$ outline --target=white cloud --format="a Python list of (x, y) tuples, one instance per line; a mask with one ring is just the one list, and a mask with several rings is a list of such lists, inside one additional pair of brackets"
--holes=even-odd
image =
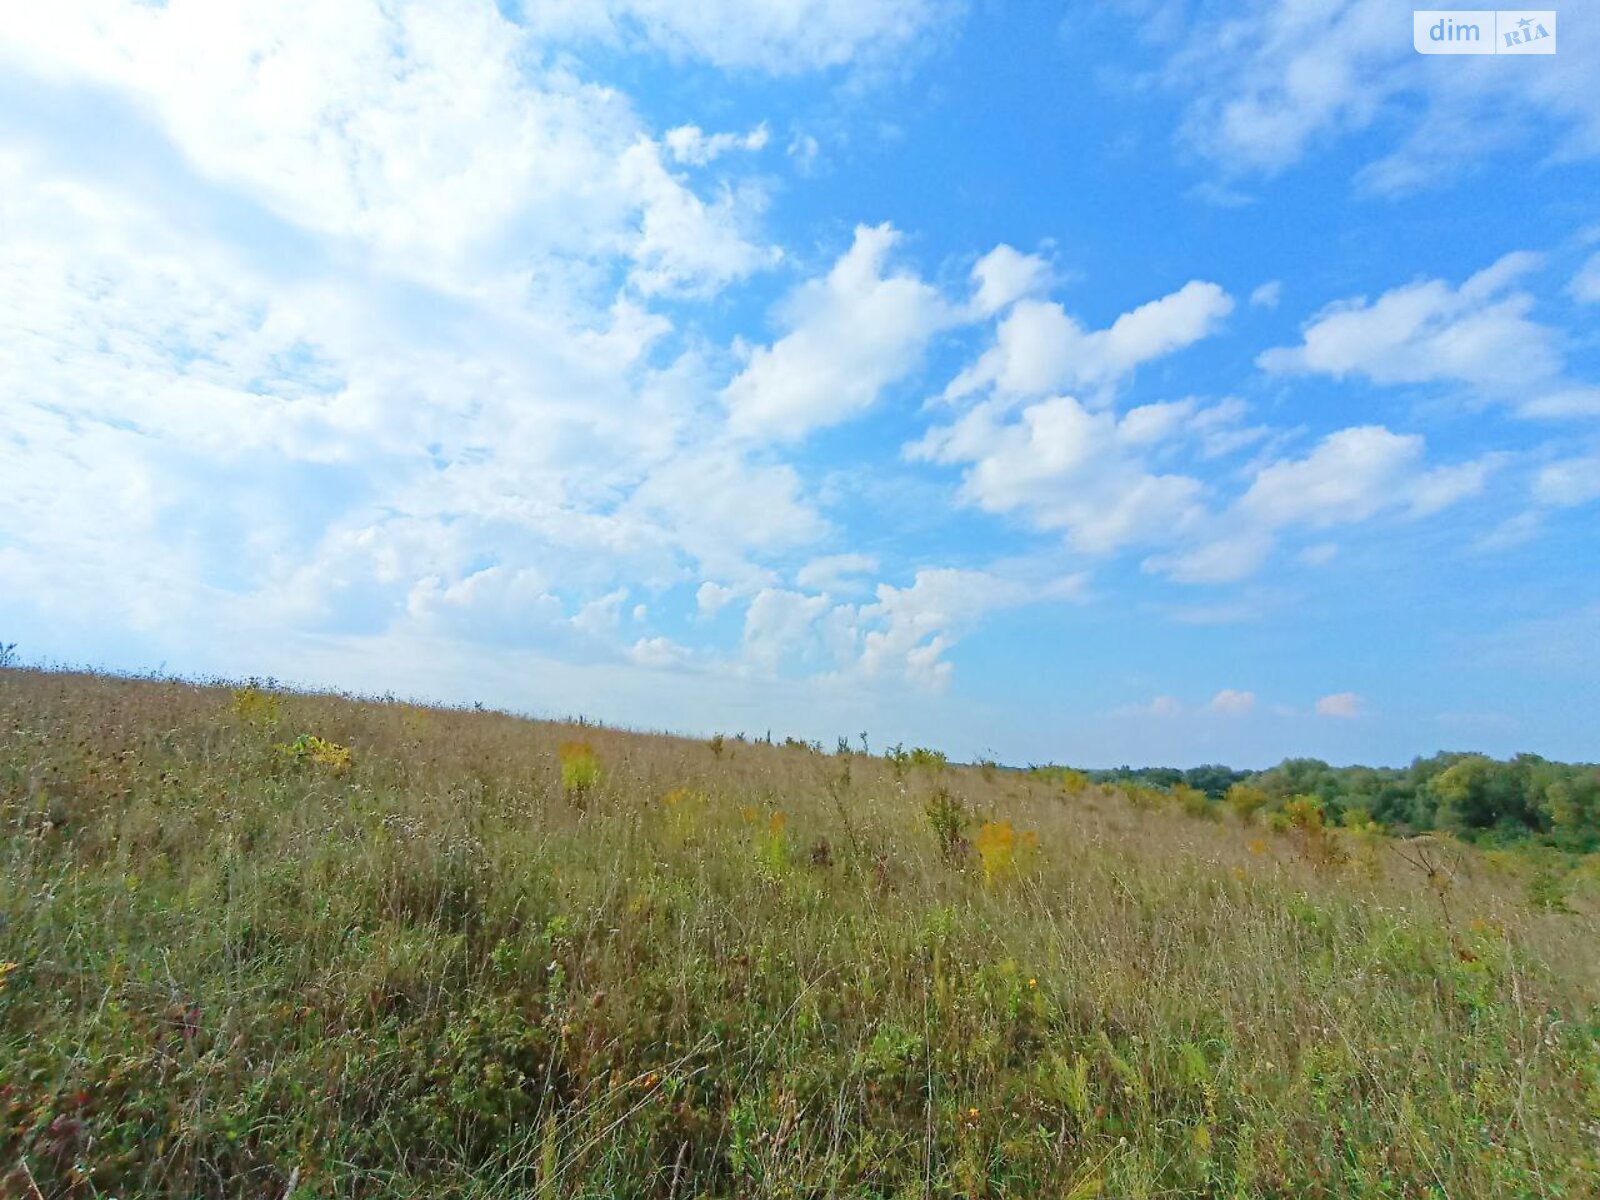
[(787, 155), (793, 160), (796, 170), (803, 176), (813, 175), (818, 167), (820, 156), (820, 144), (817, 138), (810, 134), (796, 132), (786, 148)]
[(1315, 702), (1315, 712), (1317, 716), (1339, 719), (1353, 719), (1364, 715), (1365, 705), (1361, 696), (1351, 692), (1343, 692), (1323, 696)]
[(1172, 5), (1166, 10), (1182, 17), (1159, 29), (1149, 23), (1148, 5), (1123, 5), (1168, 51), (1161, 78), (1169, 88), (1189, 98), (1179, 138), (1216, 162), (1226, 179), (1254, 172), (1275, 173), (1342, 138), (1365, 132), (1389, 147), (1358, 176), (1363, 187), (1390, 192), (1440, 185), (1474, 159), (1534, 145), (1559, 161), (1600, 155), (1600, 101), (1586, 74), (1600, 40), (1600, 28), (1581, 21), (1563, 23), (1561, 54), (1541, 61), (1542, 71), (1505, 71), (1501, 60), (1472, 57), (1441, 60), (1417, 56), (1390, 0), (1265, 0), (1247, 5), (1213, 8)]
[(1578, 301), (1584, 303), (1600, 303), (1600, 252), (1596, 252), (1588, 258), (1573, 278), (1569, 287), (1570, 294)]
[(1453, 289), (1442, 280), (1427, 280), (1393, 289), (1372, 302), (1360, 297), (1329, 306), (1305, 327), (1301, 346), (1266, 350), (1257, 360), (1264, 369), (1277, 373), (1324, 373), (1339, 377), (1356, 374), (1381, 384), (1448, 382), (1464, 384), (1487, 394), (1520, 397), (1537, 389), (1554, 390), (1564, 364), (1553, 331), (1528, 319), (1534, 300), (1527, 292), (1506, 290), (1520, 277), (1540, 265), (1538, 255), (1513, 252)]
[(976, 287), (973, 304), (977, 314), (985, 316), (995, 314), (1020, 299), (1042, 292), (1048, 288), (1052, 278), (1051, 265), (1036, 255), (1024, 254), (1003, 243), (978, 260), (972, 270), (972, 279)]
[(1580, 457), (1560, 461), (1541, 468), (1535, 479), (1533, 493), (1536, 502), (1547, 507), (1577, 507), (1600, 499), (1600, 457)]
[(408, 614), (435, 628), (444, 627), (458, 633), (468, 629), (481, 638), (494, 626), (507, 627), (510, 636), (526, 636), (561, 619), (561, 602), (550, 591), (545, 580), (534, 570), (492, 565), (450, 582), (432, 576), (416, 581), (407, 595)]
[(1366, 521), (1388, 510), (1413, 519), (1430, 515), (1480, 492), (1499, 458), (1491, 455), (1477, 461), (1427, 469), (1422, 436), (1396, 434), (1378, 425), (1344, 429), (1328, 435), (1304, 458), (1275, 460), (1258, 468), (1248, 489), (1228, 508), (1207, 522), (1193, 521), (1196, 537), (1190, 547), (1146, 559), (1145, 569), (1185, 583), (1226, 583), (1245, 578), (1259, 569), (1275, 549), (1279, 533), (1290, 528), (1323, 529)]
[(1384, 508), (1402, 506), (1421, 516), (1480, 490), (1486, 469), (1481, 463), (1428, 471), (1421, 470), (1425, 447), (1421, 435), (1399, 435), (1377, 425), (1344, 429), (1324, 438), (1307, 458), (1276, 462), (1262, 469), (1237, 505), (1239, 513), (1268, 529), (1297, 524), (1320, 528), (1366, 520)]
[(737, 193), (726, 192), (716, 201), (708, 204), (668, 172), (662, 162), (659, 145), (642, 138), (620, 156), (618, 174), (622, 186), (640, 201), (638, 233), (627, 240), (628, 251), (635, 263), (630, 279), (643, 295), (679, 292), (712, 292), (763, 267), (776, 264), (782, 257), (777, 247), (761, 248), (748, 238), (741, 227), (752, 204), (740, 205)]
[(944, 394), (947, 401), (989, 390), (1010, 397), (1039, 396), (1068, 389), (1112, 386), (1140, 365), (1181, 349), (1214, 333), (1233, 308), (1232, 298), (1215, 283), (1191, 281), (1178, 290), (1119, 316), (1107, 330), (1087, 331), (1057, 303), (1034, 299), (1020, 299), (998, 324), (994, 345), (950, 383)]
[(1037, 529), (1063, 532), (1074, 549), (1104, 554), (1128, 545), (1167, 541), (1195, 527), (1205, 515), (1203, 483), (1191, 476), (1154, 469), (1151, 457), (1155, 452), (1196, 445), (1206, 454), (1236, 427), (1244, 408), (1231, 402), (1207, 407), (1194, 400), (1142, 406), (1129, 411), (1121, 420), (1108, 410), (1093, 410), (1071, 397), (1058, 397), (1027, 405), (1014, 418), (1001, 399), (979, 403), (949, 425), (934, 428), (906, 451), (911, 459), (966, 466), (961, 491), (964, 501), (991, 513), (1021, 513)]
[(529, 5), (530, 18), (548, 34), (585, 34), (614, 38), (641, 37), (673, 54), (699, 57), (721, 67), (756, 68), (780, 74), (840, 67), (860, 60), (871, 64), (904, 56), (938, 33), (963, 7), (952, 0), (768, 0), (756, 5), (733, 0), (698, 0), (693, 5), (672, 0), (570, 0), (543, 13), (544, 5)]
[(915, 683), (936, 688), (947, 684), (953, 666), (941, 656), (954, 645), (961, 632), (989, 612), (1025, 602), (1030, 594), (1018, 584), (986, 572), (948, 568), (918, 570), (911, 586), (902, 588), (879, 584), (876, 602), (861, 606), (856, 616), (863, 629), (859, 667), (868, 677), (900, 673)]
[(1529, 543), (1541, 532), (1545, 515), (1539, 510), (1529, 510), (1509, 517), (1499, 522), (1474, 540), (1472, 548), (1483, 553), (1492, 553), (1515, 548)]
[(264, 6), (237, 0), (176, 0), (163, 6), (91, 0), (82, 4), (37, 10), (9, 24), (0, 59), (29, 72), (120, 89), (152, 114), (199, 175), (242, 189), (296, 226), (370, 246), (386, 268), (459, 290), (505, 285), (537, 262), (548, 279), (566, 270), (591, 270), (619, 253), (639, 256), (641, 281), (656, 290), (688, 283), (705, 288), (747, 274), (772, 256), (743, 237), (761, 203), (755, 193), (733, 191), (707, 203), (667, 173), (626, 97), (558, 68), (539, 68), (524, 31), (501, 16), (489, 0), (442, 0), (437, 4), (291, 1)]
[(767, 126), (762, 124), (744, 134), (725, 132), (708, 134), (696, 125), (690, 124), (669, 129), (661, 140), (675, 161), (690, 165), (705, 165), (732, 151), (758, 151), (767, 146), (770, 136)]
[(1212, 699), (1209, 706), (1212, 711), (1223, 714), (1235, 716), (1248, 714), (1254, 709), (1256, 697), (1252, 692), (1229, 689), (1222, 689)]
[(624, 587), (587, 602), (570, 621), (573, 627), (592, 637), (602, 638), (616, 630), (620, 621), (621, 607), (628, 597), (628, 589)]
[(641, 638), (630, 647), (627, 654), (629, 660), (642, 667), (658, 669), (678, 666), (690, 660), (692, 656), (688, 650), (667, 638), (660, 636), (652, 638)]
[(620, 508), (624, 516), (671, 528), (674, 537), (699, 564), (728, 575), (740, 570), (750, 552), (770, 553), (811, 543), (827, 532), (828, 526), (804, 496), (800, 475), (788, 464), (757, 465), (729, 447), (714, 445), (686, 447), (680, 454), (650, 471)]
[(837, 593), (851, 591), (861, 586), (859, 577), (877, 570), (880, 562), (875, 556), (857, 553), (850, 553), (815, 558), (796, 571), (795, 581), (798, 586), (809, 590)]
[(878, 583), (871, 598), (861, 603), (835, 602), (828, 596), (768, 586), (758, 591), (747, 608), (741, 661), (745, 668), (775, 674), (789, 664), (831, 663), (835, 676), (863, 683), (908, 683), (921, 690), (937, 690), (948, 684), (953, 668), (945, 656), (965, 634), (993, 612), (1026, 604), (1082, 598), (1086, 579), (1081, 575), (1055, 576), (1033, 581), (983, 570), (941, 567), (917, 569), (909, 586)]
[(1517, 409), (1519, 415), (1530, 418), (1551, 419), (1565, 419), (1584, 418), (1600, 416), (1600, 387), (1575, 386), (1571, 387), (1560, 387), (1520, 403)]
[[(451, 635), (559, 637), (560, 597), (602, 594), (624, 581), (667, 584), (699, 571), (737, 582), (760, 574), (752, 559), (803, 545), (827, 531), (789, 465), (751, 462), (716, 440), (705, 367), (691, 355), (648, 364), (662, 321), (624, 299), (603, 310), (463, 304), (460, 320), (413, 319), (381, 289), (326, 273), (286, 279), (121, 190), (56, 176), (40, 162), (0, 151), (0, 316), (10, 333), (0, 344), (0, 394), (6, 395), (8, 438), (0, 438), (0, 529), (12, 545), (11, 577), (35, 602), (136, 610), (153, 625), (182, 629), (197, 610), (319, 627), (409, 622)], [(605, 634), (600, 611), (579, 616), (579, 624)], [(66, 495), (50, 478), (78, 481)]]
[(931, 337), (955, 318), (938, 291), (911, 272), (889, 272), (887, 260), (900, 235), (888, 224), (856, 229), (852, 245), (823, 279), (807, 282), (785, 302), (780, 313), (786, 332), (775, 344), (754, 348), (747, 366), (723, 391), (733, 430), (743, 435), (793, 440), (817, 429), (847, 420), (873, 407), (884, 389), (916, 368)]
[(742, 645), (746, 659), (761, 670), (775, 673), (788, 655), (805, 647), (811, 640), (816, 622), (830, 609), (828, 597), (807, 594), (776, 588), (763, 588), (752, 599), (746, 612)]
[(734, 599), (738, 594), (735, 589), (712, 581), (704, 581), (696, 591), (697, 609), (702, 616), (713, 616)]
[(1249, 298), (1249, 302), (1252, 307), (1275, 309), (1280, 302), (1282, 290), (1281, 281), (1273, 280), (1261, 284), (1252, 291)]
[(1250, 529), (1242, 532), (1221, 535), (1199, 540), (1189, 548), (1150, 557), (1142, 564), (1145, 571), (1163, 575), (1177, 582), (1189, 584), (1213, 584), (1234, 582), (1254, 574), (1264, 563), (1277, 543), (1269, 530)]
[(1191, 477), (1149, 473), (1138, 458), (1119, 446), (1115, 414), (1091, 411), (1071, 397), (1060, 397), (1027, 406), (1011, 421), (997, 401), (985, 402), (948, 426), (936, 428), (907, 451), (912, 458), (947, 464), (968, 464), (960, 493), (967, 502), (992, 513), (1022, 512), (1040, 530), (1061, 530), (1075, 548), (1092, 553), (1103, 553), (1179, 529), (1200, 517), (1202, 485)]

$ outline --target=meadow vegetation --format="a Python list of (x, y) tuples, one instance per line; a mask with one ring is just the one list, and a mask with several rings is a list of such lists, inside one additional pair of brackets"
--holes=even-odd
[(1474, 846), (1452, 836), (1394, 837), (1372, 813), (1306, 792), (1242, 791), (952, 764), (936, 752), (690, 740), (333, 696), (0, 669), (0, 1195), (31, 1197), (947, 1197), (1594, 1197), (1600, 1171), (1600, 876), (1594, 856), (1546, 845)]

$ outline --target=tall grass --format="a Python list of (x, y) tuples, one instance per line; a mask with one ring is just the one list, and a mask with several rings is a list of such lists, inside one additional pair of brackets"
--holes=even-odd
[[(1400, 855), (1369, 831), (1282, 829), (1186, 816), (1182, 805), (995, 769), (904, 763), (736, 742), (706, 743), (335, 698), (0, 670), (0, 1195), (336, 1197), (1055, 1196), (1593, 1197), (1600, 1172), (1600, 886), (1591, 863), (1565, 875), (1559, 908), (1529, 901), (1547, 862), (1440, 846)], [(1431, 879), (1414, 861), (1450, 863)]]

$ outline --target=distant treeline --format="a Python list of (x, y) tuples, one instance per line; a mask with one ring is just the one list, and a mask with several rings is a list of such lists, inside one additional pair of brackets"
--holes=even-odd
[(1314, 758), (1291, 758), (1263, 772), (1238, 771), (1216, 763), (1187, 769), (1149, 767), (1094, 770), (1048, 767), (1035, 770), (1104, 785), (1150, 788), (1182, 794), (1203, 793), (1210, 804), (1225, 804), (1245, 816), (1276, 811), (1298, 796), (1317, 800), (1329, 824), (1354, 824), (1373, 821), (1400, 834), (1440, 830), (1476, 840), (1515, 840), (1534, 837), (1565, 849), (1588, 852), (1600, 848), (1600, 765), (1558, 763), (1527, 753), (1502, 761), (1480, 754), (1456, 752), (1418, 759), (1402, 768), (1336, 767)]

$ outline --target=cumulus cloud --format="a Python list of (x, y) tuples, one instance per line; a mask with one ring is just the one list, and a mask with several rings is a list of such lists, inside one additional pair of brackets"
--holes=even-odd
[(824, 278), (803, 284), (779, 311), (785, 334), (771, 345), (754, 348), (744, 369), (722, 392), (734, 431), (748, 436), (795, 440), (814, 430), (852, 418), (872, 407), (886, 387), (909, 374), (919, 363), (931, 337), (954, 320), (954, 313), (938, 291), (912, 272), (891, 270), (887, 259), (901, 236), (889, 225), (857, 227), (852, 244)]
[(749, 220), (736, 192), (724, 192), (716, 201), (704, 201), (665, 168), (658, 143), (641, 138), (618, 157), (618, 178), (622, 187), (639, 202), (637, 231), (625, 240), (635, 265), (629, 278), (642, 294), (712, 292), (763, 267), (776, 264), (783, 256), (777, 248), (760, 246), (741, 228)]
[(737, 596), (737, 592), (734, 588), (711, 581), (704, 581), (696, 591), (697, 610), (704, 617), (714, 616)]
[(836, 676), (872, 683), (908, 683), (920, 689), (936, 691), (948, 684), (954, 668), (945, 655), (989, 614), (1027, 604), (1081, 598), (1086, 579), (1078, 574), (1029, 581), (1009, 574), (964, 568), (930, 567), (917, 570), (907, 586), (879, 582), (868, 600), (836, 602), (830, 595), (767, 586), (755, 594), (747, 608), (742, 649), (744, 665), (766, 672), (777, 672), (789, 664), (827, 665)]
[(770, 673), (777, 671), (786, 656), (809, 644), (815, 623), (830, 607), (828, 597), (775, 588), (763, 588), (752, 599), (746, 611), (743, 636), (744, 653), (747, 660), (762, 670)]
[(1365, 703), (1361, 696), (1351, 692), (1342, 692), (1323, 696), (1316, 701), (1314, 709), (1317, 716), (1339, 719), (1355, 719), (1365, 714)]
[(1023, 515), (1036, 529), (1062, 532), (1072, 546), (1087, 553), (1107, 553), (1124, 546), (1168, 539), (1194, 526), (1204, 517), (1204, 485), (1192, 476), (1155, 470), (1148, 459), (1152, 445), (1206, 442), (1243, 415), (1239, 406), (1209, 406), (1193, 401), (1136, 407), (1120, 419), (1110, 410), (1089, 408), (1075, 398), (1062, 396), (1029, 404), (1014, 416), (1000, 399), (979, 403), (950, 425), (935, 427), (906, 451), (913, 460), (966, 466), (960, 494), (966, 502), (991, 513)]
[(593, 637), (602, 637), (616, 630), (619, 624), (621, 607), (628, 597), (628, 588), (619, 588), (614, 591), (587, 602), (570, 621), (573, 627)]
[(1530, 319), (1534, 296), (1513, 286), (1542, 263), (1540, 255), (1514, 251), (1455, 287), (1436, 278), (1394, 288), (1373, 301), (1358, 296), (1329, 306), (1304, 326), (1301, 345), (1267, 350), (1257, 358), (1262, 369), (1279, 374), (1325, 374), (1340, 378), (1353, 375), (1381, 384), (1445, 383), (1462, 385), (1476, 394), (1510, 401), (1526, 416), (1556, 417), (1584, 415), (1600, 409), (1597, 391), (1564, 379), (1564, 358), (1557, 332)]
[(880, 583), (875, 602), (859, 608), (856, 619), (865, 627), (858, 666), (870, 677), (898, 671), (924, 686), (940, 687), (947, 683), (953, 668), (943, 656), (965, 629), (988, 612), (1023, 602), (1027, 594), (1020, 585), (986, 572), (948, 568), (920, 570), (909, 587), (899, 588)]
[(537, 68), (523, 31), (486, 0), (380, 5), (373, 0), (322, 3), (298, 0), (263, 7), (236, 0), (180, 0), (160, 6), (101, 0), (34, 11), (9, 25), (0, 60), (37, 75), (116, 89), (150, 113), (200, 176), (237, 187), (298, 227), (364, 244), (390, 269), (456, 289), (479, 288), (540, 261), (550, 273), (569, 259), (588, 269), (620, 252), (639, 255), (643, 279), (658, 289), (687, 279), (705, 285), (740, 277), (771, 255), (743, 242), (751, 193), (734, 191), (708, 202), (660, 168), (660, 154), (622, 92), (584, 82), (566, 70)]
[(1232, 716), (1246, 715), (1254, 709), (1256, 698), (1252, 692), (1229, 689), (1222, 689), (1212, 699), (1208, 707), (1214, 712)]
[(662, 636), (638, 639), (627, 651), (628, 659), (639, 666), (658, 669), (679, 666), (691, 659), (692, 655), (686, 648)]
[(977, 261), (972, 270), (972, 279), (975, 286), (973, 305), (977, 313), (984, 316), (995, 314), (1023, 297), (1038, 294), (1048, 288), (1052, 275), (1050, 265), (1037, 255), (1024, 254), (1002, 243)]
[(1192, 281), (1175, 291), (1119, 316), (1107, 330), (1087, 331), (1057, 303), (1038, 299), (1020, 299), (998, 324), (993, 345), (945, 388), (944, 398), (949, 402), (990, 390), (1008, 397), (1040, 396), (1063, 390), (1112, 386), (1142, 364), (1182, 349), (1214, 333), (1233, 308), (1232, 298), (1215, 283)]

